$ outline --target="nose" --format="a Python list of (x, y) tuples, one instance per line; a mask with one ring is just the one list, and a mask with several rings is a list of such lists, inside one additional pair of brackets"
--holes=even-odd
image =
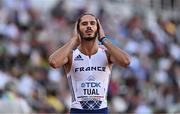
[(87, 26), (88, 31), (90, 29), (92, 28), (89, 26)]

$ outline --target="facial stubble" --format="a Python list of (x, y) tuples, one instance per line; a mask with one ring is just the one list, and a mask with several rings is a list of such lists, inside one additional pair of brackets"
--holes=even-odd
[(90, 37), (92, 36), (86, 37), (85, 36), (82, 32), (80, 32), (80, 36), (82, 40), (89, 41), (95, 40), (98, 34), (97, 30), (94, 35), (95, 36)]

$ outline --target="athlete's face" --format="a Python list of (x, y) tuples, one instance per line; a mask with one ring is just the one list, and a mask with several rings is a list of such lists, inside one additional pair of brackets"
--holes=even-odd
[(97, 22), (95, 17), (90, 15), (86, 15), (82, 17), (81, 18), (79, 25), (79, 30), (81, 38), (87, 41), (89, 41), (94, 40), (97, 36)]

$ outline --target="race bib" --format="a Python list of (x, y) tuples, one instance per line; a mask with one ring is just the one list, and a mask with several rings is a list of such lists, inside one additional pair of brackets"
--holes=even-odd
[(88, 97), (92, 96), (93, 98), (93, 96), (100, 97), (104, 97), (105, 93), (105, 86), (103, 82), (99, 81), (79, 81), (77, 84), (77, 94), (78, 98)]

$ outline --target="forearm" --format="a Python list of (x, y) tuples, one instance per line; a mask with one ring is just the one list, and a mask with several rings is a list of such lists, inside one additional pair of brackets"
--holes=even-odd
[(107, 48), (108, 52), (110, 55), (110, 60), (114, 63), (116, 63), (124, 67), (127, 67), (130, 63), (130, 58), (128, 54), (121, 49), (112, 44), (110, 40), (105, 40), (103, 43), (103, 45)]
[(50, 55), (49, 60), (49, 64), (54, 68), (60, 67), (68, 62), (68, 57), (71, 52), (72, 52), (73, 48), (77, 46), (77, 42), (76, 40), (72, 38), (72, 39), (68, 41), (65, 45), (58, 49), (53, 53)]
[(116, 63), (122, 66), (127, 67), (130, 63), (130, 58), (128, 54), (119, 48), (113, 45), (106, 37), (103, 29), (101, 25), (99, 20), (98, 19), (99, 31), (98, 30), (99, 35), (98, 40), (106, 47), (109, 54), (110, 54), (109, 61), (113, 63)]

